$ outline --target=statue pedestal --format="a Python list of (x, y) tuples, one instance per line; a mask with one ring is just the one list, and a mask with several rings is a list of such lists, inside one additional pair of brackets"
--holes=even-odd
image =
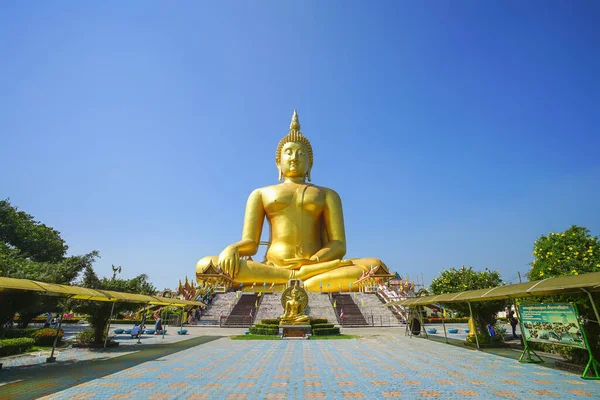
[(284, 339), (308, 339), (307, 335), (311, 335), (311, 327), (310, 323), (305, 325), (279, 325), (279, 335)]

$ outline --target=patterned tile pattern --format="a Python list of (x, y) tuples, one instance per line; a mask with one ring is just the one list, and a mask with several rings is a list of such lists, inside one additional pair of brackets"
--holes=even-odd
[[(401, 398), (482, 399), (494, 398), (539, 399), (556, 398), (571, 399), (591, 397), (600, 398), (600, 382), (581, 380), (577, 375), (550, 369), (538, 364), (519, 364), (515, 360), (420, 339), (411, 339), (399, 336), (384, 343), (373, 339), (326, 341), (235, 341), (225, 338), (193, 347), (108, 374), (47, 396), (47, 399), (118, 399), (129, 397), (155, 399), (343, 399)], [(90, 369), (104, 368), (116, 359), (87, 364)], [(47, 385), (51, 389), (52, 382), (36, 381), (35, 385)], [(62, 372), (57, 369), (57, 380)]]

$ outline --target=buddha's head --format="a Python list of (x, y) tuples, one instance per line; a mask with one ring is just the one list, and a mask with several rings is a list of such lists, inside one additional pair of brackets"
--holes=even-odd
[(279, 172), (279, 180), (281, 181), (283, 177), (298, 178), (306, 178), (310, 183), (310, 173), (313, 163), (313, 154), (312, 147), (309, 141), (300, 131), (300, 125), (296, 110), (294, 110), (289, 133), (281, 139), (278, 145), (276, 153), (276, 162)]

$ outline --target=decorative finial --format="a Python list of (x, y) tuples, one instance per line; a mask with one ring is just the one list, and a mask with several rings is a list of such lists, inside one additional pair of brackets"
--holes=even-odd
[(290, 126), (290, 131), (300, 131), (300, 125), (296, 109), (294, 109), (294, 114), (293, 112), (292, 120)]

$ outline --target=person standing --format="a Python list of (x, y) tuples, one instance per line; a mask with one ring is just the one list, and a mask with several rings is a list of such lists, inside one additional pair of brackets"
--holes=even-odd
[(517, 339), (518, 338), (516, 332), (516, 327), (518, 324), (518, 320), (515, 316), (515, 312), (511, 310), (509, 314), (508, 320), (511, 326), (512, 330), (513, 339)]

